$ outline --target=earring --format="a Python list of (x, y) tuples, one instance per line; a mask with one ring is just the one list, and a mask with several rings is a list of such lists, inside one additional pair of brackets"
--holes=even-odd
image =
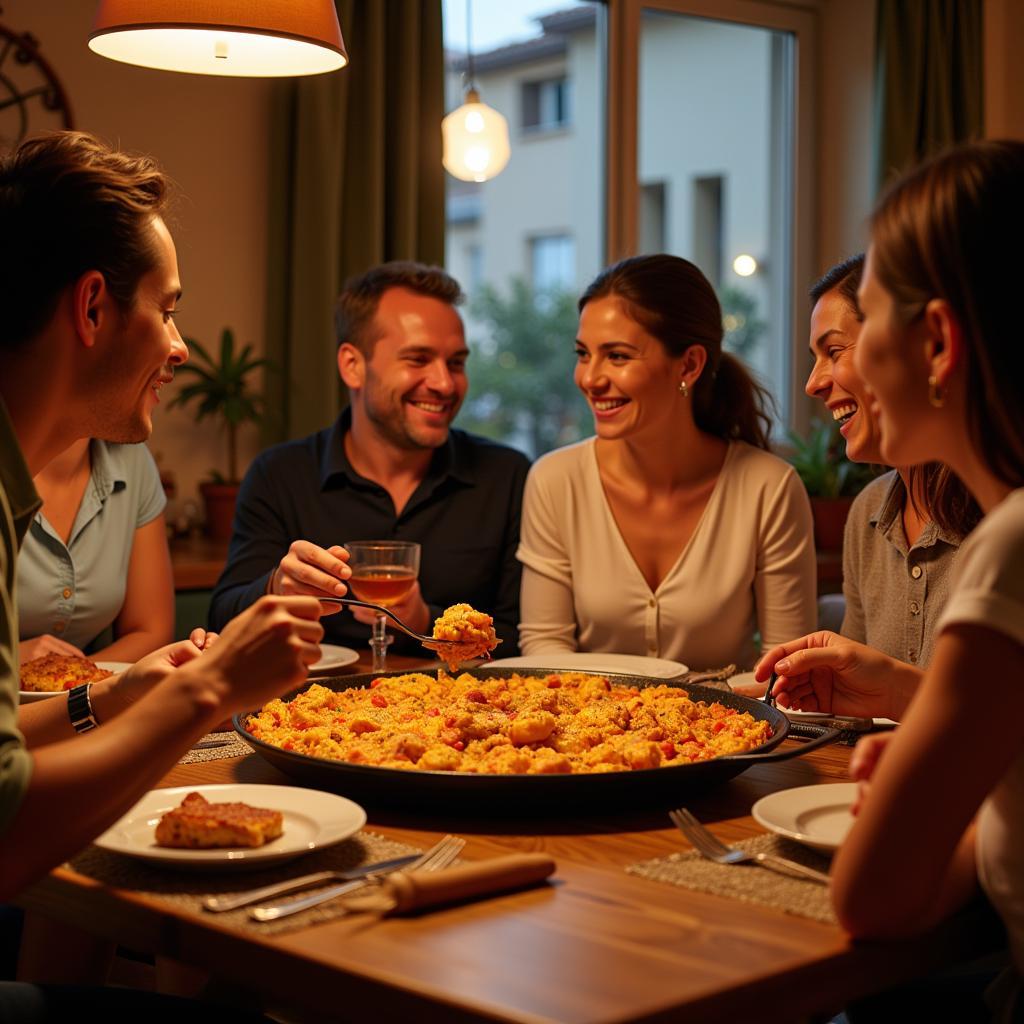
[(935, 408), (942, 408), (944, 404), (944, 393), (942, 389), (938, 384), (937, 379), (933, 374), (928, 377), (928, 399), (930, 404)]
[(686, 380), (682, 379), (678, 387), (679, 393), (684, 397), (682, 398), (687, 398), (689, 394), (689, 386)]

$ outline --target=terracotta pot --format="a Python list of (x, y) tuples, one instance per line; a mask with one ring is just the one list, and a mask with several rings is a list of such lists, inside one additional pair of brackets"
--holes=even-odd
[(826, 498), (811, 498), (811, 503), (816, 547), (818, 551), (838, 551), (842, 549), (844, 528), (854, 497)]
[(202, 482), (199, 488), (205, 504), (205, 532), (210, 538), (218, 540), (229, 540), (231, 536), (233, 520), (239, 485), (226, 483)]

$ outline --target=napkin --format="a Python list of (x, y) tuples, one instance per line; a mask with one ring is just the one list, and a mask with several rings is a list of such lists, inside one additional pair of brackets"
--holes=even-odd
[(554, 859), (542, 854), (513, 854), (470, 863), (436, 872), (394, 872), (371, 891), (363, 890), (342, 901), (347, 910), (391, 914), (401, 914), (521, 888), (538, 883), (551, 876), (555, 870)]

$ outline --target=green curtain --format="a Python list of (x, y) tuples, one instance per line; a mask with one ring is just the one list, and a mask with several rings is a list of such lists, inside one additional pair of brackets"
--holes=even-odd
[(876, 30), (875, 132), (875, 180), (878, 188), (923, 158), (951, 144), (983, 135), (983, 0), (878, 0)]
[(406, 258), (443, 264), (445, 220), (441, 128), (444, 111), (444, 64), (441, 0), (335, 0), (351, 64), (339, 72), (276, 83), (272, 109), (267, 316), (267, 355), (279, 370), (265, 381), (269, 414), (264, 427), (265, 442), (300, 436), (330, 424), (345, 401), (336, 368), (332, 307), (345, 279), (383, 261)]

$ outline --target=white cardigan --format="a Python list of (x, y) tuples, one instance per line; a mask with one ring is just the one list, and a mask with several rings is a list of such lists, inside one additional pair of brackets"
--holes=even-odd
[(816, 567), (810, 506), (805, 490), (791, 466), (770, 453), (741, 442), (731, 442), (723, 466), (694, 534), (656, 592), (652, 592), (623, 540), (610, 509), (600, 480), (594, 437), (543, 456), (531, 469), (526, 485), (518, 558), (524, 566), (521, 600), (520, 646), (524, 654), (552, 651), (609, 652), (675, 659), (697, 670), (733, 664), (749, 669), (756, 659), (755, 630), (765, 647), (804, 635), (816, 626)]

